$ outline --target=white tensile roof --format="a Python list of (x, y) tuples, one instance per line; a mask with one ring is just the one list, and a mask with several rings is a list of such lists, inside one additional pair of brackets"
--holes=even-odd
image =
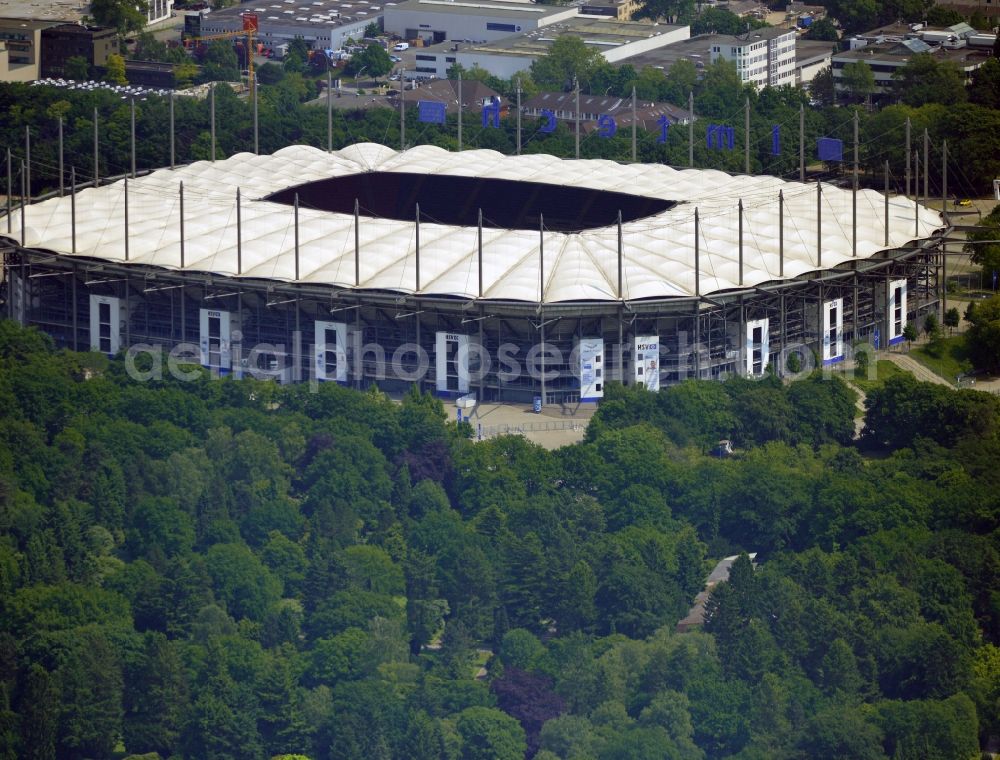
[[(289, 205), (260, 200), (276, 191), (316, 180), (371, 171), (440, 174), (540, 182), (621, 192), (679, 201), (671, 210), (623, 224), (623, 298), (627, 300), (695, 295), (694, 210), (699, 208), (701, 295), (738, 287), (738, 200), (744, 203), (744, 287), (779, 280), (779, 189), (784, 192), (784, 277), (789, 279), (817, 269), (817, 185), (789, 182), (768, 176), (733, 176), (717, 170), (677, 169), (655, 164), (621, 164), (606, 160), (566, 160), (547, 155), (507, 156), (491, 150), (450, 151), (424, 145), (401, 152), (366, 142), (329, 153), (306, 146), (290, 146), (270, 155), (239, 154), (217, 162), (203, 161), (172, 170), (163, 169), (129, 182), (129, 263), (175, 269), (181, 268), (179, 182), (184, 181), (185, 270), (237, 276), (237, 188), (241, 188), (242, 276), (295, 282), (294, 211)], [(573, 233), (547, 231), (544, 236), (544, 302), (618, 300), (618, 230), (613, 226)], [(354, 215), (299, 208), (299, 282), (355, 287)], [(477, 229), (424, 222), (420, 226), (421, 295), (478, 296)], [(539, 233), (535, 230), (483, 229), (483, 298), (534, 302), (540, 300)], [(360, 225), (360, 288), (415, 293), (416, 282), (415, 223), (362, 217)], [(884, 246), (884, 195), (870, 189), (858, 192), (857, 256), (865, 257), (927, 237), (943, 225), (938, 215), (901, 196), (889, 198), (889, 246)], [(120, 262), (125, 260), (124, 181), (76, 193), (76, 255)], [(24, 247), (71, 253), (71, 201), (68, 195), (29, 206), (26, 211)], [(851, 191), (822, 185), (822, 267), (831, 267), (852, 258)], [(15, 212), (10, 236), (20, 243), (20, 216)]]

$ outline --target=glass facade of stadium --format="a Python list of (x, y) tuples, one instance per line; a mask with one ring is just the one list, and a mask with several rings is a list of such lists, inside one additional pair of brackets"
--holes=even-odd
[(565, 403), (600, 399), (609, 379), (656, 388), (688, 378), (721, 378), (734, 375), (788, 374), (788, 354), (797, 353), (805, 367), (844, 361), (859, 344), (883, 349), (902, 340), (905, 324), (940, 310), (943, 257), (939, 240), (933, 237), (907, 249), (893, 249), (794, 279), (702, 296), (615, 302), (542, 303), (418, 296), (168, 270), (23, 249), (9, 241), (3, 250), (5, 316), (47, 332), (60, 347), (113, 355), (123, 351), (174, 352), (179, 360), (203, 365), (219, 373), (273, 378), (280, 382), (328, 381), (362, 389), (373, 384), (393, 393), (416, 383), (447, 398), (473, 394), (481, 401)]

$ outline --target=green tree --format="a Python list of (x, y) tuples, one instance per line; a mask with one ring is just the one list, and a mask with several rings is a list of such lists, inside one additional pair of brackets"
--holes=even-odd
[(971, 82), (968, 89), (968, 98), (971, 103), (993, 109), (1000, 108), (1000, 59), (992, 56), (973, 72)]
[(379, 24), (373, 21), (366, 25), (363, 33), (365, 38), (377, 38), (382, 34), (382, 30)]
[(191, 86), (198, 75), (198, 68), (193, 62), (186, 62), (174, 66), (174, 81), (176, 89), (184, 89)]
[(965, 18), (962, 14), (953, 8), (948, 7), (935, 3), (929, 9), (925, 17), (929, 26), (936, 27), (947, 27), (964, 22)]
[(1000, 240), (1000, 206), (996, 205), (979, 223), (979, 229), (971, 232), (967, 235), (969, 242), (962, 248), (965, 252), (970, 253), (972, 262), (980, 266), (983, 271), (984, 278), (991, 278), (993, 271), (1000, 271), (1000, 244), (989, 241)]
[(878, 710), (881, 727), (886, 734), (884, 744), (889, 755), (900, 760), (943, 760), (951, 758), (974, 758), (979, 755), (978, 724), (974, 705), (967, 695), (961, 694), (942, 701), (929, 700), (895, 701), (885, 701), (879, 704)]
[(828, 651), (823, 659), (821, 668), (823, 688), (829, 694), (833, 695), (839, 693), (849, 698), (854, 696), (863, 683), (858, 669), (856, 657), (850, 647), (844, 639), (838, 638), (832, 642)]
[(188, 686), (183, 665), (176, 646), (161, 633), (146, 633), (143, 651), (136, 662), (127, 667), (125, 680), (123, 737), (126, 747), (133, 752), (156, 752), (165, 757), (175, 754), (179, 749), (179, 740), (188, 697)]
[(81, 56), (72, 56), (66, 60), (63, 71), (64, 77), (75, 81), (87, 81), (90, 77), (90, 72), (88, 60)]
[(597, 69), (605, 60), (597, 48), (585, 44), (581, 38), (573, 35), (560, 35), (551, 45), (547, 54), (535, 60), (531, 66), (530, 73), (532, 80), (542, 88), (562, 91), (572, 89), (575, 81), (582, 88), (587, 88)]
[(462, 740), (460, 757), (464, 760), (522, 760), (527, 748), (525, 733), (518, 721), (500, 710), (484, 707), (469, 707), (458, 715), (456, 726)]
[(516, 628), (510, 630), (504, 635), (500, 650), (500, 658), (504, 665), (522, 670), (532, 670), (545, 652), (545, 648), (533, 633), (527, 630)]
[(956, 65), (949, 61), (939, 61), (929, 53), (920, 53), (911, 57), (906, 65), (895, 70), (892, 76), (897, 97), (904, 104), (915, 107), (919, 107), (929, 103), (952, 105), (964, 101), (967, 97), (965, 88), (964, 75)]
[(348, 583), (363, 590), (381, 594), (396, 595), (402, 594), (404, 587), (404, 577), (402, 569), (394, 563), (386, 551), (378, 547), (367, 545), (358, 545), (345, 548), (338, 556)]
[(148, 4), (147, 0), (91, 0), (89, 14), (97, 25), (114, 28), (120, 37), (140, 31), (145, 25), (147, 20)]
[(904, 328), (902, 337), (907, 341), (908, 345), (919, 338), (919, 333), (916, 325), (912, 322), (908, 322)]
[(941, 326), (936, 312), (931, 311), (926, 314), (923, 325), (923, 332), (931, 340), (935, 339), (940, 336)]
[(347, 71), (350, 75), (355, 75), (362, 71), (374, 79), (387, 75), (392, 71), (394, 64), (383, 46), (376, 43), (371, 43), (349, 61)]
[(695, 35), (717, 33), (715, 34), (735, 35), (747, 31), (747, 23), (739, 16), (726, 9), (709, 6), (703, 9), (691, 25), (691, 34)]
[(560, 629), (565, 631), (578, 630), (590, 630), (597, 617), (597, 611), (595, 605), (595, 597), (597, 590), (597, 578), (591, 566), (581, 559), (570, 570), (563, 585), (564, 591), (561, 597), (561, 606), (556, 607), (556, 616)]
[(206, 654), (209, 664), (205, 680), (189, 708), (181, 740), (186, 756), (211, 758), (219, 760), (237, 760), (241, 758), (253, 758), (257, 760), (262, 757), (261, 738), (256, 724), (258, 705), (249, 683), (239, 684), (230, 676), (222, 659), (222, 650), (214, 644)]
[(870, 29), (877, 23), (881, 5), (874, 0), (836, 0), (828, 6), (829, 13), (839, 21), (846, 34), (851, 34)]
[(578, 758), (593, 757), (596, 738), (593, 727), (587, 718), (576, 715), (565, 714), (550, 720), (543, 725), (540, 735), (540, 746), (543, 751), (548, 751), (561, 758)]
[(694, 16), (695, 4), (694, 0), (649, 0), (642, 8), (639, 13), (640, 17), (650, 18), (654, 20), (663, 20), (669, 23), (680, 23), (689, 22)]
[(995, 297), (987, 301), (978, 303), (972, 313), (965, 318), (972, 324), (966, 334), (966, 338), (971, 360), (976, 367), (994, 371), (1000, 368), (1000, 298)]
[(225, 81), (240, 81), (239, 63), (234, 48), (230, 42), (223, 40), (213, 42), (199, 48), (200, 60), (202, 67), (201, 80), (206, 82)]
[(444, 737), (439, 720), (430, 716), (425, 711), (419, 711), (410, 717), (405, 744), (408, 756), (414, 760), (441, 760), (445, 755)]
[(257, 621), (262, 620), (266, 611), (281, 595), (281, 584), (246, 546), (237, 544), (216, 544), (209, 549), (205, 557), (207, 569), (213, 580), (217, 596), (226, 603), (229, 610), (236, 618), (245, 617)]
[(666, 75), (666, 88), (663, 97), (672, 103), (686, 108), (688, 104), (689, 94), (694, 91), (698, 81), (699, 73), (694, 63), (687, 59), (681, 59), (671, 66)]
[(128, 83), (126, 78), (124, 58), (117, 54), (112, 54), (107, 57), (106, 66), (105, 81), (118, 85), (125, 85)]
[(282, 66), (285, 72), (302, 74), (301, 73), (305, 72), (310, 58), (310, 50), (308, 45), (302, 37), (296, 36), (289, 44), (288, 50), (282, 61)]
[(25, 689), (20, 705), (21, 757), (25, 760), (55, 760), (59, 718), (59, 688), (57, 679), (37, 663), (33, 663), (27, 671)]
[(834, 104), (836, 100), (835, 81), (832, 73), (832, 69), (827, 68), (815, 75), (813, 79), (809, 84), (809, 92), (810, 96), (824, 106), (830, 106)]
[(803, 729), (797, 745), (806, 757), (820, 757), (841, 760), (878, 760), (885, 757), (881, 745), (881, 733), (878, 728), (863, 717), (857, 709), (846, 707), (831, 707), (816, 714)]
[(59, 743), (60, 755), (105, 758), (111, 756), (122, 734), (123, 705), (122, 700), (123, 685), (121, 665), (111, 643), (102, 633), (91, 631), (80, 636), (59, 669), (63, 708)]
[(943, 323), (949, 330), (950, 332), (959, 327), (961, 318), (959, 311), (956, 307), (950, 307), (945, 313)]
[(851, 99), (856, 102), (863, 101), (875, 91), (875, 78), (871, 67), (864, 61), (855, 61), (845, 65), (842, 71), (842, 83)]
[(328, 639), (321, 639), (317, 641), (313, 651), (311, 677), (315, 683), (324, 683), (331, 685), (343, 680), (360, 678), (370, 669), (367, 657), (369, 643), (367, 634), (363, 630), (356, 628), (350, 628)]
[(827, 41), (836, 42), (840, 39), (839, 32), (837, 28), (830, 18), (824, 17), (813, 22), (806, 35), (808, 39), (820, 41)]

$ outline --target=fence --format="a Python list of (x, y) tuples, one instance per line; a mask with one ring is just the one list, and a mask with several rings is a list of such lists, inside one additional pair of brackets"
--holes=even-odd
[(479, 425), (477, 429), (477, 438), (482, 439), (494, 437), (499, 435), (518, 434), (533, 432), (545, 432), (567, 430), (579, 431), (586, 429), (586, 422), (575, 420), (561, 420), (559, 421), (531, 422), (515, 424)]

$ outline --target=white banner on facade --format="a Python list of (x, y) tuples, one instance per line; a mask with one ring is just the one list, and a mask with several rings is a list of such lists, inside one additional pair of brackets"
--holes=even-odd
[(232, 314), (227, 311), (204, 309), (200, 309), (200, 359), (203, 366), (229, 370), (231, 366), (230, 333)]
[(90, 297), (90, 349), (109, 355), (115, 355), (120, 349), (121, 301), (118, 297), (92, 295)]
[(314, 369), (316, 378), (321, 381), (333, 381), (344, 383), (348, 382), (348, 367), (347, 342), (348, 336), (346, 323), (326, 321), (315, 321), (314, 326)]
[(746, 372), (748, 376), (760, 376), (767, 370), (769, 351), (769, 319), (765, 318), (747, 321), (746, 325), (745, 348)]
[(635, 336), (634, 341), (634, 380), (637, 385), (643, 385), (646, 389), (654, 392), (660, 389), (659, 336)]
[(837, 362), (842, 360), (844, 356), (843, 345), (843, 297), (829, 301), (823, 302), (823, 315), (822, 356), (824, 364)]
[(604, 375), (604, 342), (602, 338), (589, 337), (591, 338), (581, 338), (578, 345), (580, 381), (580, 401), (595, 401), (603, 397)]
[(903, 340), (903, 332), (906, 326), (907, 312), (907, 283), (905, 279), (888, 282), (886, 323), (888, 328), (888, 344), (893, 345)]
[(436, 389), (438, 393), (451, 394), (464, 394), (469, 392), (469, 335), (441, 331), (436, 333), (435, 344)]

